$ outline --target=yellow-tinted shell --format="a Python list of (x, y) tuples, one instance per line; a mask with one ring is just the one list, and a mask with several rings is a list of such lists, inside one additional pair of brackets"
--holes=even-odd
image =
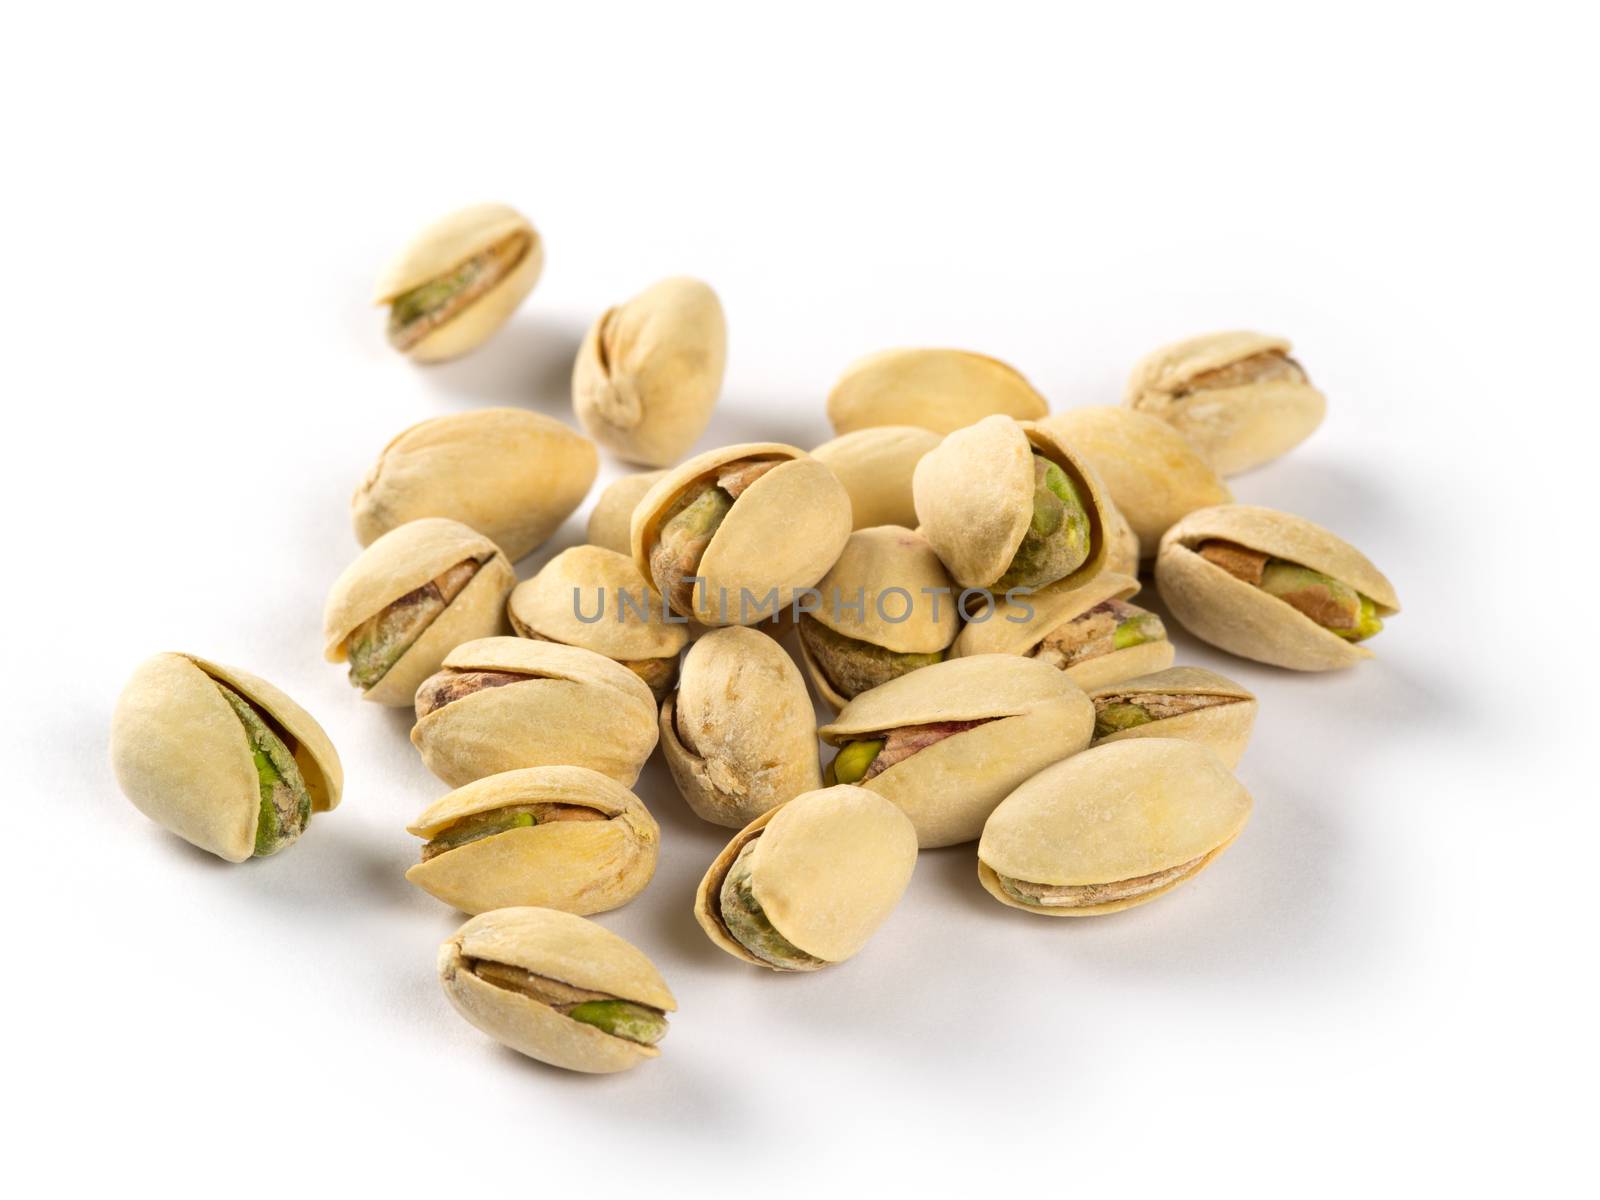
[(1048, 413), (1048, 403), (1017, 370), (996, 359), (972, 352), (952, 349), (895, 349), (869, 355), (849, 365), (827, 399), (828, 418), (837, 435), (875, 426), (909, 424), (945, 434), (997, 413), (1020, 419), (1037, 419)]
[(917, 462), (941, 441), (941, 435), (923, 427), (888, 425), (857, 430), (838, 437), (813, 449), (812, 456), (825, 463), (841, 481), (851, 500), (854, 529), (884, 525), (915, 526), (917, 522), (912, 497), (912, 476)]
[(634, 510), (647, 491), (667, 473), (663, 470), (626, 475), (618, 478), (603, 489), (588, 519), (586, 537), (587, 543), (626, 555), (631, 555), (630, 527)]
[(513, 627), (524, 637), (537, 637), (589, 649), (620, 662), (674, 657), (689, 641), (685, 623), (664, 620), (661, 599), (639, 573), (631, 557), (591, 545), (568, 548), (550, 560), (533, 578), (521, 583), (511, 593), (507, 608)]
[(1136, 738), (1175, 738), (1199, 743), (1212, 749), (1229, 769), (1236, 768), (1248, 743), (1258, 707), (1255, 695), (1226, 677), (1202, 668), (1184, 666), (1171, 668), (1090, 688), (1089, 693), (1092, 702), (1109, 695), (1130, 697), (1136, 703), (1138, 695), (1181, 694), (1230, 697), (1230, 703), (1209, 706), (1112, 733), (1095, 739), (1095, 745)]

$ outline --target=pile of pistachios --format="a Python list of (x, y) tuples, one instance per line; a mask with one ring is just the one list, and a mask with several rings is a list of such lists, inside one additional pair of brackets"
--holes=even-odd
[[(657, 867), (661, 827), (631, 788), (658, 747), (690, 812), (736, 833), (706, 869), (692, 914), (711, 942), (738, 961), (776, 972), (817, 971), (853, 957), (900, 902), (921, 850), (975, 844), (976, 881), (1004, 906), (1043, 916), (1095, 916), (1146, 903), (1193, 879), (1240, 835), (1253, 803), (1233, 773), (1250, 739), (1258, 699), (1222, 674), (1176, 663), (1164, 616), (1137, 603), (1145, 571), (1171, 620), (1223, 652), (1284, 668), (1314, 672), (1356, 664), (1400, 603), (1390, 582), (1353, 546), (1301, 516), (1236, 503), (1226, 479), (1286, 453), (1318, 428), (1326, 403), (1283, 339), (1235, 331), (1157, 349), (1133, 369), (1123, 404), (1055, 412), (1020, 372), (987, 356), (951, 349), (887, 350), (849, 365), (825, 402), (836, 438), (810, 452), (778, 442), (725, 446), (684, 458), (706, 429), (722, 385), (728, 333), (717, 293), (697, 279), (660, 281), (594, 319), (572, 369), (574, 428), (548, 417), (503, 407), (435, 418), (395, 435), (355, 488), (351, 521), (362, 550), (329, 588), (322, 650), (365, 701), (415, 709), (410, 741), (446, 787), (407, 826), (419, 846), (407, 880), (471, 919), (438, 950), (443, 993), (469, 1022), (519, 1052), (568, 1070), (611, 1073), (656, 1056), (676, 1000), (647, 956), (585, 917), (634, 902)], [(231, 862), (278, 854), (342, 798), (341, 762), (318, 722), (263, 678), (192, 655), (165, 652), (139, 666), (116, 706), (110, 748), (120, 787), (143, 813), (184, 839)], [(459, 357), (491, 338), (534, 287), (543, 263), (543, 239), (516, 210), (483, 204), (427, 228), (382, 278), (390, 344), (419, 363)], [(597, 448), (653, 471), (622, 477), (597, 498), (583, 545), (561, 551), (519, 584), (513, 564), (541, 547), (588, 496), (599, 466)], [(834, 715), (819, 728), (813, 696)]]

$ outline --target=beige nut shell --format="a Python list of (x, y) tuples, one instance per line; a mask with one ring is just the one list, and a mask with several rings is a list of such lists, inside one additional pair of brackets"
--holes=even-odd
[(594, 480), (599, 462), (593, 443), (559, 422), (537, 413), (507, 408), (493, 408), (433, 418), (408, 428), (387, 445), (352, 498), (352, 518), (357, 539), (364, 547), (405, 522), (427, 517), (444, 517), (459, 521), (491, 539), (514, 562), (544, 543), (580, 504)]
[(1157, 586), (1171, 614), (1190, 632), (1221, 649), (1249, 659), (1297, 670), (1325, 670), (1350, 666), (1373, 655), (1369, 649), (1326, 630), (1284, 602), (1201, 558), (1194, 548), (1212, 537), (1227, 540), (1310, 568), (1336, 578), (1371, 598), (1382, 617), (1399, 612), (1399, 601), (1392, 585), (1364, 555), (1334, 534), (1298, 516), (1256, 506), (1230, 505), (1196, 511), (1172, 527), (1162, 541), (1156, 564)]
[(1106, 496), (1102, 485), (1102, 497), (1106, 499), (1101, 512), (1106, 528), (1107, 551), (1104, 570), (1130, 576), (1137, 576), (1141, 558), (1141, 542), (1127, 519)]
[[(709, 632), (695, 642), (683, 661), (679, 689), (665, 700), (660, 715), (660, 739), (665, 759), (681, 794), (697, 816), (715, 824), (737, 828), (797, 795), (821, 787), (814, 712), (805, 684), (791, 658), (772, 637), (748, 627), (732, 627)], [(700, 753), (686, 747), (679, 732), (688, 736)]]
[(867, 790), (845, 784), (807, 792), (756, 818), (729, 842), (702, 879), (695, 897), (695, 917), (713, 943), (736, 958), (769, 969), (777, 969), (749, 952), (729, 933), (720, 916), (721, 884), (746, 843), (757, 841), (749, 860), (752, 893), (774, 928), (795, 947), (827, 964), (842, 962), (857, 953), (898, 904), (914, 870), (917, 854), (916, 834), (909, 820), (893, 805)]
[(625, 1070), (660, 1055), (657, 1048), (628, 1041), (572, 1019), (531, 998), (485, 982), (466, 971), (466, 960), (477, 959), (506, 964), (583, 989), (670, 1012), (678, 1007), (672, 993), (650, 960), (630, 943), (584, 917), (544, 908), (515, 906), (474, 916), (439, 947), (438, 968), (442, 989), (459, 1013), (475, 1027), (510, 1048), (550, 1065), (581, 1072), (607, 1073)]
[(585, 539), (589, 544), (631, 556), (630, 530), (634, 508), (654, 484), (666, 474), (664, 470), (625, 475), (615, 480), (603, 489), (588, 519)]
[(281, 690), (252, 674), (187, 654), (166, 652), (141, 662), (123, 689), (112, 717), (110, 758), (123, 794), (147, 817), (196, 846), (234, 863), (253, 855), (261, 802), (260, 783), (249, 744), (237, 715), (216, 686), (219, 681), (250, 702), (293, 738), (293, 754), (316, 813), (337, 807), (343, 788), (342, 765), (322, 726)]
[(1198, 871), (1145, 895), (1079, 908), (1045, 908), (1022, 904), (1003, 891), (996, 874), (1043, 885), (1082, 886), (1120, 882), (1167, 870), (1205, 856), (1202, 870), (1235, 839), (1250, 816), (1252, 799), (1218, 757), (1205, 746), (1175, 739), (1147, 738), (1101, 745), (1050, 767), (1018, 787), (991, 815), (978, 846), (978, 874), (983, 887), (1007, 906), (1046, 916), (1090, 916), (1113, 912), (1152, 900), (1193, 877)]
[(688, 630), (683, 622), (668, 622), (663, 615), (662, 601), (645, 580), (629, 556), (587, 544), (565, 550), (550, 560), (534, 577), (517, 585), (507, 602), (511, 624), (522, 637), (537, 637), (589, 649), (620, 662), (665, 658), (676, 655), (688, 642)]
[(1257, 699), (1251, 692), (1219, 673), (1183, 665), (1088, 689), (1092, 702), (1111, 695), (1136, 697), (1140, 694), (1190, 694), (1231, 697), (1234, 702), (1205, 707), (1096, 738), (1094, 745), (1137, 738), (1173, 738), (1199, 743), (1212, 749), (1229, 769), (1236, 768), (1249, 741), (1258, 708)]
[(488, 688), (460, 698), (420, 718), (409, 735), (430, 771), (454, 788), (493, 774), (528, 767), (564, 764), (591, 768), (631, 788), (656, 742), (655, 703), (648, 687), (636, 674), (603, 656), (582, 648), (512, 637), (491, 637), (458, 645), (444, 658), (443, 667), (458, 670), (506, 671), (530, 676), (530, 682)]
[(865, 356), (848, 366), (827, 399), (827, 415), (836, 435), (880, 425), (912, 425), (944, 435), (995, 413), (1019, 419), (1038, 419), (1047, 414), (1049, 405), (1020, 372), (1000, 360), (969, 351), (938, 348), (891, 349)]
[(917, 524), (912, 496), (912, 476), (917, 462), (941, 441), (941, 435), (928, 429), (914, 426), (887, 425), (860, 429), (840, 436), (815, 448), (811, 454), (834, 471), (851, 499), (853, 526), (856, 530), (883, 525), (913, 527)]

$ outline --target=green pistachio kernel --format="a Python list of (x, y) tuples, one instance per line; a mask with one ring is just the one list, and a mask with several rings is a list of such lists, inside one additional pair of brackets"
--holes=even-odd
[(539, 823), (534, 813), (527, 811), (499, 810), (469, 816), (440, 832), (426, 846), (435, 853), (457, 848), (463, 845), (515, 829), (533, 827)]
[(1349, 585), (1321, 572), (1282, 559), (1272, 559), (1265, 566), (1259, 586), (1269, 594), (1282, 600), (1313, 621), (1339, 636), (1351, 641), (1361, 641), (1383, 628), (1373, 602)]
[(392, 345), (403, 351), (410, 349), (428, 334), (454, 317), (504, 279), (523, 259), (531, 245), (529, 235), (519, 232), (506, 238), (441, 275), (395, 297), (391, 302), (387, 334)]
[(1033, 459), (1035, 484), (1032, 516), (1029, 527), (1010, 565), (994, 586), (999, 590), (1021, 587), (1038, 588), (1063, 578), (1079, 567), (1089, 556), (1091, 548), (1090, 520), (1082, 499), (1072, 481), (1059, 465), (1035, 453)]
[(652, 1045), (661, 1040), (667, 1031), (667, 1022), (662, 1012), (645, 1006), (621, 1000), (603, 1000), (580, 1003), (566, 1012), (568, 1017), (595, 1027), (611, 1035), (645, 1045)]
[(257, 773), (260, 795), (260, 808), (254, 850), (255, 856), (267, 856), (284, 848), (298, 837), (310, 819), (311, 799), (291, 750), (266, 723), (251, 704), (228, 687), (216, 684), (242, 725)]
[(863, 778), (885, 744), (885, 739), (851, 741), (840, 748), (830, 767), (834, 780), (840, 784), (854, 784)]
[(754, 839), (743, 847), (725, 877), (720, 892), (720, 910), (723, 922), (731, 936), (755, 956), (777, 968), (787, 970), (802, 970), (823, 965), (823, 961), (808, 954), (793, 945), (774, 928), (753, 893), (748, 859), (758, 839)]
[(1095, 737), (1102, 738), (1117, 732), (1149, 723), (1154, 719), (1151, 713), (1140, 705), (1128, 702), (1108, 703), (1097, 709), (1095, 724)]
[(1164, 627), (1159, 617), (1152, 613), (1142, 612), (1119, 622), (1113, 634), (1113, 648), (1119, 650), (1146, 643), (1163, 640), (1166, 636)]
[(687, 612), (693, 609), (694, 581), (700, 560), (716, 531), (732, 506), (733, 498), (721, 488), (709, 483), (696, 490), (692, 489), (679, 498), (670, 514), (661, 526), (649, 558), (652, 579), (659, 593), (668, 599), (679, 612)]
[(799, 622), (800, 636), (822, 672), (840, 695), (848, 699), (916, 669), (943, 661), (944, 651), (928, 653), (896, 652), (866, 641), (848, 637), (821, 623), (809, 614), (803, 614)]

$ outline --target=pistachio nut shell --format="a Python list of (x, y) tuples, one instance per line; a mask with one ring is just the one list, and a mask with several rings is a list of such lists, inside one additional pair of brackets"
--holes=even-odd
[(634, 508), (654, 484), (667, 473), (663, 470), (625, 475), (615, 480), (603, 489), (588, 519), (585, 539), (590, 544), (626, 555), (631, 555), (630, 530)]
[[(1102, 515), (1106, 529), (1107, 551), (1104, 569), (1110, 572), (1137, 577), (1141, 556), (1141, 543), (1128, 520), (1107, 497), (1102, 508)], [(1102, 498), (1106, 494), (1102, 485)]]
[(587, 767), (631, 787), (656, 743), (655, 702), (647, 685), (634, 673), (607, 658), (582, 648), (512, 637), (488, 637), (457, 646), (444, 659), (443, 668), (461, 671), (500, 671), (529, 675), (530, 681), (476, 691), (420, 717), (410, 735), (429, 770), (454, 788), (493, 774), (528, 767), (564, 764)]
[[(1251, 812), (1252, 799), (1215, 754), (1202, 745), (1174, 739), (1148, 738), (1102, 745), (1058, 763), (1022, 784), (993, 812), (978, 846), (980, 883), (997, 899), (1014, 908), (1050, 916), (1096, 916), (1147, 902), (1193, 877), (1227, 847), (1241, 831)], [(1047, 886), (1094, 886), (1139, 879), (1199, 860), (1204, 860), (1186, 876), (1139, 895), (1081, 907), (1043, 907), (1021, 903), (1002, 888), (998, 875)]]
[(481, 564), (476, 574), (375, 685), (363, 691), (363, 699), (395, 707), (409, 706), (420, 683), (439, 669), (447, 653), (463, 642), (496, 635), (504, 628), (504, 604), (516, 577), (504, 554), (489, 538), (452, 519), (424, 518), (401, 525), (376, 539), (335, 581), (326, 600), (323, 623), (324, 657), (331, 662), (347, 661), (346, 641), (356, 628), (395, 601), (431, 581), (459, 562), (476, 558)]
[(221, 682), (270, 717), (293, 741), (291, 749), (316, 813), (337, 807), (343, 787), (342, 765), (324, 730), (308, 713), (278, 689), (255, 675), (190, 655), (168, 652), (153, 656), (138, 666), (122, 691), (113, 714), (110, 749), (112, 767), (124, 794), (147, 817), (194, 845), (231, 862), (245, 861), (254, 851), (261, 804), (260, 779), (241, 722), (216, 685)]
[(917, 462), (941, 441), (941, 435), (928, 429), (914, 426), (884, 425), (857, 430), (821, 444), (811, 454), (827, 465), (840, 480), (851, 500), (853, 526), (856, 530), (883, 525), (914, 527), (917, 523), (912, 496), (912, 476)]
[(619, 662), (675, 657), (689, 641), (686, 627), (682, 622), (670, 623), (664, 619), (662, 602), (628, 556), (588, 544), (565, 550), (550, 560), (534, 577), (519, 584), (510, 595), (507, 612), (518, 634), (586, 648)]
[(666, 761), (681, 794), (698, 817), (715, 824), (737, 828), (797, 795), (821, 787), (814, 712), (805, 684), (791, 658), (773, 638), (748, 627), (730, 627), (705, 634), (695, 642), (684, 659), (678, 691), (666, 699), (660, 714), (660, 739)]
[(608, 310), (590, 328), (576, 358), (572, 380), (573, 405), (580, 422), (591, 437), (625, 460), (663, 467), (677, 461), (706, 428), (722, 384), (726, 353), (726, 325), (722, 307), (713, 289), (697, 279), (679, 277), (662, 280), (619, 307)]
[(1364, 555), (1332, 533), (1298, 516), (1256, 506), (1228, 505), (1196, 511), (1172, 527), (1162, 541), (1155, 568), (1158, 590), (1171, 613), (1188, 631), (1231, 654), (1291, 669), (1322, 670), (1346, 667), (1372, 656), (1372, 651), (1323, 628), (1281, 600), (1231, 574), (1201, 557), (1195, 549), (1206, 540), (1221, 539), (1308, 567), (1346, 583), (1373, 600), (1379, 614), (1386, 617), (1399, 611), (1399, 601), (1392, 585)]
[(494, 408), (434, 418), (410, 427), (388, 444), (351, 499), (355, 536), (364, 547), (404, 523), (427, 517), (451, 518), (491, 539), (514, 562), (544, 543), (581, 503), (595, 477), (598, 463), (594, 444), (559, 422), (540, 414), (510, 408)]
[(1094, 709), (1086, 694), (1061, 671), (1037, 660), (1008, 655), (980, 655), (948, 660), (919, 669), (855, 697), (819, 734), (826, 743), (836, 746), (900, 727), (984, 719), (983, 725), (948, 736), (860, 784), (884, 796), (912, 818), (922, 849), (958, 844), (978, 837), (989, 814), (1012, 789), (1039, 770), (1088, 746), (1093, 733)]
[(1048, 413), (1048, 404), (1021, 373), (1005, 363), (985, 355), (954, 349), (894, 349), (865, 356), (848, 366), (827, 399), (827, 413), (835, 433), (841, 435), (877, 425), (911, 425), (946, 434), (997, 413), (1019, 419), (1039, 419)]
[(412, 865), (405, 878), (438, 899), (470, 914), (514, 906), (546, 907), (583, 915), (621, 907), (640, 893), (655, 873), (660, 837), (659, 826), (636, 796), (612, 779), (584, 767), (548, 766), (511, 771), (487, 777), (455, 790), (425, 809), (407, 829), (426, 842), (465, 817), (518, 805), (555, 804), (590, 808), (612, 819), (601, 821), (551, 821), (479, 838)]
[(739, 832), (716, 858), (696, 891), (695, 916), (712, 942), (732, 956), (771, 970), (773, 966), (752, 954), (730, 934), (721, 916), (720, 897), (723, 880), (745, 844), (756, 841), (751, 860), (752, 892), (776, 932), (800, 950), (826, 964), (840, 963), (857, 953), (898, 904), (916, 865), (917, 840), (910, 822), (896, 807), (864, 788), (840, 785), (807, 792), (760, 816)]
[(1208, 746), (1230, 770), (1237, 767), (1250, 738), (1259, 703), (1251, 692), (1219, 673), (1183, 665), (1088, 689), (1092, 702), (1108, 695), (1127, 696), (1181, 694), (1228, 698), (1229, 703), (1212, 705), (1098, 737), (1094, 745), (1142, 737), (1179, 739)]
[(541, 275), (544, 259), (543, 240), (525, 217), (506, 205), (490, 203), (467, 207), (443, 217), (422, 231), (387, 268), (376, 286), (375, 302), (383, 306), (419, 286), (446, 274), (510, 236), (522, 235), (528, 239), (527, 250), (509, 273), (460, 313), (428, 334), (408, 351), (409, 357), (418, 362), (436, 362), (456, 357), (477, 347), (499, 329), (532, 290)]
[(474, 916), (439, 947), (438, 968), (443, 991), (460, 1014), (482, 1032), (525, 1055), (554, 1066), (593, 1074), (623, 1071), (660, 1055), (655, 1047), (632, 1042), (570, 1018), (529, 997), (489, 984), (466, 969), (471, 961), (488, 961), (515, 967), (575, 987), (669, 1012), (678, 1007), (670, 990), (649, 958), (625, 940), (583, 917), (544, 908), (514, 906)]

